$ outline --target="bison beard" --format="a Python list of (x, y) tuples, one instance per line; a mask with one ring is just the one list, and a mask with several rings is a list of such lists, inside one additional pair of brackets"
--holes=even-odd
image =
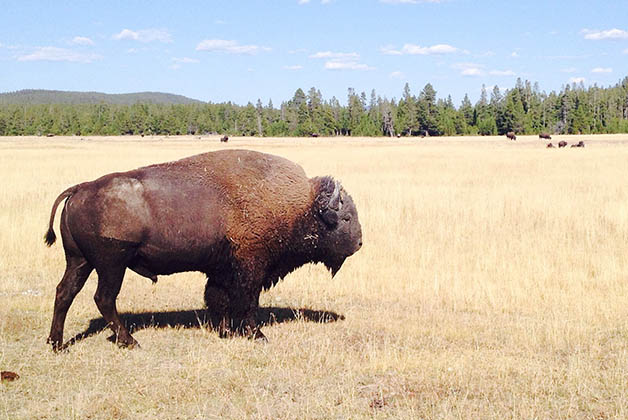
[(290, 272), (308, 262), (322, 262), (335, 274), (347, 258), (362, 246), (361, 230), (356, 208), (350, 196), (339, 183), (329, 176), (308, 179), (301, 167), (281, 157), (244, 150), (226, 150), (198, 155), (178, 161), (155, 165), (126, 172), (106, 175), (96, 180), (74, 186), (61, 193), (54, 203), (45, 242), (52, 246), (56, 238), (52, 227), (56, 210), (60, 203), (67, 199), (61, 215), (61, 233), (66, 259), (66, 270), (57, 290), (49, 341), (55, 350), (62, 348), (65, 317), (72, 302), (93, 270), (98, 273), (98, 285), (94, 298), (103, 317), (115, 334), (120, 346), (133, 346), (137, 343), (119, 317), (115, 303), (127, 268), (156, 282), (158, 275), (187, 271), (199, 271), (206, 274), (205, 302), (209, 313), (218, 325), (221, 336), (237, 333), (254, 338), (265, 338), (254, 321), (261, 290), (270, 288)]

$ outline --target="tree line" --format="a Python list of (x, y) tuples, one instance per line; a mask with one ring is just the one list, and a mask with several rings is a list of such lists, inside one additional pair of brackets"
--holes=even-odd
[(501, 135), (510, 131), (520, 134), (536, 134), (543, 132), (564, 134), (593, 133), (628, 133), (628, 76), (615, 85), (605, 88), (594, 85), (587, 88), (581, 83), (563, 86), (559, 92), (541, 92), (538, 84), (518, 79), (514, 87), (503, 92), (496, 86), (490, 92), (483, 86), (479, 100), (473, 105), (467, 94), (457, 107), (449, 96), (440, 99), (430, 82), (414, 95), (407, 82), (399, 100), (383, 98), (373, 90), (368, 94), (349, 88), (345, 106), (335, 96), (325, 101), (319, 89), (311, 88), (307, 93), (299, 87), (291, 99), (283, 102), (276, 108), (270, 100), (265, 106), (259, 99), (244, 106), (231, 103), (158, 104), (154, 103), (137, 103), (130, 105), (105, 103), (89, 104), (0, 104), (0, 135), (107, 135), (146, 134), (166, 135), (215, 133), (243, 136), (331, 136), (335, 135), (356, 136), (479, 135)]

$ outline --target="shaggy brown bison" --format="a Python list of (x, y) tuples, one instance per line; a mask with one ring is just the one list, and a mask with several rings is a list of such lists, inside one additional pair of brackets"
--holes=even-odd
[(540, 139), (544, 139), (551, 140), (551, 135), (547, 133), (540, 133), (539, 136)]
[(516, 136), (514, 132), (511, 131), (506, 133), (506, 137), (511, 140), (516, 141)]
[(568, 143), (565, 141), (563, 140), (558, 143), (558, 147), (561, 148), (566, 147)]
[(157, 276), (186, 271), (198, 271), (206, 274), (205, 300), (209, 314), (217, 321), (221, 337), (235, 332), (254, 338), (265, 338), (254, 321), (260, 292), (271, 287), (293, 270), (309, 262), (323, 262), (334, 276), (345, 260), (362, 247), (361, 227), (354, 202), (338, 181), (329, 176), (308, 178), (300, 166), (281, 157), (245, 150), (226, 150), (197, 155), (173, 162), (158, 164), (122, 173), (114, 173), (69, 188), (60, 194), (54, 202), (45, 241), (50, 246), (56, 241), (53, 225), (56, 208), (67, 199), (61, 215), (61, 233), (66, 259), (66, 270), (57, 288), (49, 341), (56, 351), (62, 347), (64, 323), (69, 306), (94, 268), (99, 276), (94, 300), (104, 319), (112, 329), (120, 346), (133, 346), (137, 343), (119, 317), (115, 303), (127, 268), (156, 282)]
[(551, 142), (547, 144), (546, 147), (547, 148), (554, 148), (554, 146)]
[(578, 148), (583, 147), (581, 148), (585, 147), (584, 142), (582, 141), (580, 141), (576, 144), (571, 145), (572, 148)]
[(225, 136), (221, 137), (220, 142), (228, 142), (229, 138), (227, 135), (223, 135)]

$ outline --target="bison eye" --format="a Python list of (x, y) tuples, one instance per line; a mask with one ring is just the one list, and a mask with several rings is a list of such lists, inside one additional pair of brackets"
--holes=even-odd
[(351, 219), (351, 215), (349, 214), (345, 215), (341, 218), (345, 221), (350, 221)]

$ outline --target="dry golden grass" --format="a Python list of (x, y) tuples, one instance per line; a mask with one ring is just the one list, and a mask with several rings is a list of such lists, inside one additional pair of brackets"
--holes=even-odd
[[(586, 149), (546, 149), (538, 138), (520, 137), (516, 143), (503, 138), (455, 138), (412, 140), (368, 139), (231, 139), (225, 146), (215, 138), (108, 138), (0, 139), (0, 369), (17, 372), (21, 379), (0, 385), (0, 418), (184, 419), (241, 418), (269, 419), (392, 418), (456, 419), (627, 419), (628, 413), (628, 136), (584, 136)], [(64, 354), (53, 354), (46, 344), (55, 288), (65, 267), (61, 243), (46, 249), (42, 239), (53, 200), (65, 187), (109, 173), (225, 147), (244, 147), (281, 155), (300, 163), (309, 175), (332, 174), (341, 179), (358, 206), (364, 237), (364, 249), (349, 259), (333, 281), (322, 266), (304, 266), (261, 297), (262, 308), (326, 311), (345, 317), (325, 324), (300, 315), (266, 327), (267, 345), (242, 339), (222, 339), (204, 327), (187, 327), (173, 313), (181, 310), (188, 319), (202, 308), (203, 277), (195, 273), (162, 277), (157, 285), (128, 272), (118, 303), (121, 312), (154, 314), (156, 325), (140, 327), (134, 334), (143, 349), (123, 351), (107, 340), (108, 330), (78, 341)], [(66, 340), (89, 329), (91, 321), (101, 318), (92, 299), (96, 281), (93, 275), (69, 312), (65, 333)], [(572, 144), (581, 138), (563, 137)]]

